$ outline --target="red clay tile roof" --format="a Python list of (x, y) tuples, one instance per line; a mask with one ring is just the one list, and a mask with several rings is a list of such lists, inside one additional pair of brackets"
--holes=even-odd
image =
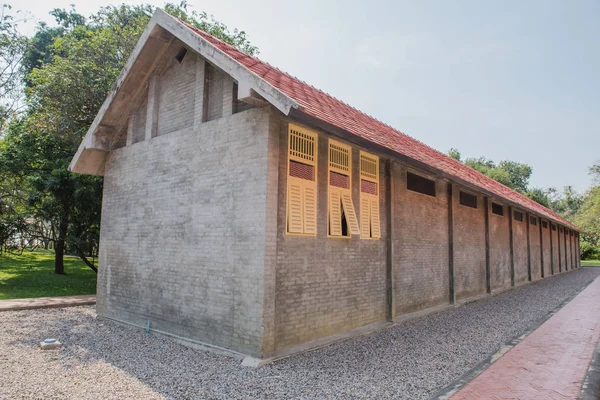
[(395, 152), (426, 164), (442, 172), (476, 186), (539, 215), (556, 221), (577, 230), (578, 228), (552, 211), (536, 202), (454, 159), (395, 129), (290, 75), (258, 59), (247, 54), (201, 30), (184, 23), (197, 34), (212, 44), (221, 51), (295, 101), (302, 107), (302, 112), (346, 131), (352, 134), (389, 149)]

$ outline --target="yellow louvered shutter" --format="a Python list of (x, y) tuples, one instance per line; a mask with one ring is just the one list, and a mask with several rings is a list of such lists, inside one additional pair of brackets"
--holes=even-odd
[(303, 233), (303, 206), (302, 208), (303, 200), (303, 188), (301, 180), (290, 177), (288, 185), (288, 232), (293, 233)]
[(381, 238), (380, 224), (379, 205), (379, 200), (377, 197), (373, 196), (370, 201), (370, 213), (371, 219), (370, 223), (371, 227), (371, 236), (374, 238)]
[(361, 195), (360, 202), (360, 218), (361, 238), (370, 238), (370, 233), (371, 235), (370, 228), (371, 223), (370, 210), (370, 202), (368, 197)]
[(366, 152), (360, 151), (360, 178), (361, 188), (360, 192), (361, 234), (361, 238), (370, 239), (368, 238), (379, 239), (381, 236), (379, 206), (379, 158)]
[(316, 182), (317, 172), (317, 160), (318, 138), (316, 134), (296, 125), (290, 124), (288, 131), (288, 158), (287, 227), (287, 232), (293, 234), (299, 234), (315, 236), (317, 232), (317, 186)]
[(329, 233), (333, 236), (342, 236), (341, 207), (341, 200), (340, 191), (330, 188), (329, 197), (329, 219), (330, 229)]
[(317, 203), (316, 190), (316, 182), (305, 181), (303, 191), (303, 195), (304, 211), (303, 209), (304, 221), (303, 228), (305, 234), (316, 234)]
[(349, 190), (345, 190), (341, 192), (341, 198), (344, 211), (348, 225), (349, 230), (351, 234), (360, 234), (359, 226), (351, 196), (350, 192)]

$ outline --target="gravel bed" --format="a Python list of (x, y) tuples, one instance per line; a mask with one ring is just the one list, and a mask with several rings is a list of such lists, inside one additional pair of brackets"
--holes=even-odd
[[(0, 313), (0, 399), (37, 398), (67, 399), (258, 398), (369, 398), (420, 399), (428, 398), (496, 351), (507, 341), (525, 331), (530, 325), (579, 291), (592, 279), (600, 275), (600, 268), (587, 268), (551, 278), (481, 301), (422, 318), (405, 322), (388, 329), (292, 357), (258, 369), (242, 367), (239, 359), (183, 346), (167, 338), (146, 334), (142, 331), (97, 318), (93, 306), (59, 309), (6, 312)], [(64, 344), (60, 350), (41, 351), (37, 344), (46, 337), (58, 337)]]

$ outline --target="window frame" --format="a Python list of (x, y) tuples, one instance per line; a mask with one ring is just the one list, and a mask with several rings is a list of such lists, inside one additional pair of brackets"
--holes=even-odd
[[(512, 216), (514, 221), (520, 222), (524, 222), (524, 213), (521, 211), (517, 210), (513, 210), (513, 216)], [(517, 218), (517, 215), (521, 216), (519, 217), (520, 219)]]
[[(359, 176), (360, 198), (359, 204), (360, 218), (360, 239), (365, 240), (381, 240), (381, 223), (380, 200), (380, 184), (379, 180), (380, 176), (380, 158), (373, 154), (360, 150), (359, 155)], [(379, 236), (373, 236), (372, 221), (373, 217), (370, 206), (369, 207), (367, 218), (369, 222), (369, 236), (365, 236), (363, 229), (364, 229), (363, 224), (365, 222), (363, 212), (364, 212), (363, 207), (365, 201), (371, 202), (372, 201), (376, 201), (377, 205), (377, 212), (378, 220), (377, 220)], [(372, 158), (375, 163), (376, 168), (375, 177), (363, 171), (362, 164), (363, 155), (366, 158)], [(377, 193), (376, 195), (362, 192), (362, 180), (374, 183), (376, 185)]]
[[(406, 170), (406, 190), (412, 192), (424, 195), (430, 197), (437, 198), (437, 182), (435, 179), (431, 179), (431, 178), (415, 172), (411, 170)], [(409, 188), (409, 175), (412, 175), (417, 177), (421, 179), (427, 180), (433, 182), (433, 187), (434, 189), (433, 194), (423, 192)]]
[[(492, 200), (491, 214), (500, 217), (504, 217), (505, 215), (504, 210), (505, 206), (499, 203), (493, 202)], [(494, 212), (494, 208), (495, 206), (500, 208), (501, 212), (501, 214)]]
[[(328, 168), (327, 177), (327, 238), (344, 239), (351, 239), (353, 234), (350, 225), (348, 214), (343, 206), (342, 196), (344, 193), (348, 194), (352, 205), (354, 215), (358, 229), (360, 235), (360, 227), (352, 198), (352, 148), (351, 146), (334, 139), (329, 138), (327, 148), (327, 164)], [(342, 203), (340, 217), (344, 213), (346, 219), (347, 229), (347, 235), (335, 235), (331, 234), (330, 226), (331, 210), (331, 196), (333, 191), (339, 192)], [(348, 152), (348, 165), (346, 169), (332, 165), (331, 156), (331, 146), (333, 145)], [(348, 178), (348, 188), (343, 188), (332, 186), (330, 181), (332, 172), (342, 175), (346, 175)], [(334, 164), (340, 164), (335, 162), (334, 162)]]
[[(296, 124), (288, 123), (287, 141), (286, 178), (286, 211), (284, 228), (286, 237), (287, 236), (318, 237), (318, 152), (319, 136), (317, 132), (308, 129)], [(306, 233), (303, 226), (303, 233), (293, 232), (289, 232), (290, 204), (290, 184), (296, 179), (303, 180), (300, 178), (290, 176), (290, 162), (292, 161), (309, 165), (314, 168), (314, 181), (312, 181), (314, 185), (315, 209), (315, 233)], [(291, 140), (293, 130), (313, 138), (314, 142), (314, 154), (312, 160), (306, 159), (293, 154), (292, 155)], [(308, 180), (306, 182), (312, 182)]]
[[(477, 195), (467, 191), (460, 189), (459, 190), (459, 205), (469, 208), (474, 209), (478, 209), (479, 204), (479, 200)], [(463, 201), (463, 196), (470, 196), (475, 199), (475, 204), (474, 206), (470, 204), (464, 204)]]

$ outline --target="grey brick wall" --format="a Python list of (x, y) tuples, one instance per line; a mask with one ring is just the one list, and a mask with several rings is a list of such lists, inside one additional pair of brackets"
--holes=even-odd
[(448, 217), (447, 183), (436, 181), (436, 198), (406, 189), (406, 166), (394, 164), (393, 176), (394, 182), (394, 225), (393, 241), (394, 285), (396, 294), (394, 316), (426, 309), (432, 307), (449, 303), (449, 272)]
[(532, 281), (538, 280), (542, 278), (541, 269), (540, 237), (539, 230), (539, 226), (540, 222), (539, 218), (535, 217), (535, 219), (538, 225), (534, 225), (530, 224), (530, 229), (531, 265)]
[(166, 70), (160, 78), (158, 101), (158, 120), (157, 135), (163, 135), (192, 126), (194, 122), (194, 94), (196, 79), (196, 63), (197, 57), (193, 54), (187, 54), (180, 65), (174, 58), (170, 68)]
[(509, 227), (509, 214), (507, 206), (503, 206), (504, 216), (497, 215), (492, 213), (492, 206), (490, 201), (489, 212), (490, 236), (490, 278), (492, 291), (505, 289), (511, 286), (510, 242)]
[[(380, 169), (380, 200), (382, 240), (363, 240), (357, 234), (349, 238), (327, 238), (328, 135), (319, 131), (318, 186), (317, 237), (309, 237), (286, 235), (285, 230), (286, 206), (288, 120), (283, 118), (280, 122), (279, 187), (275, 313), (275, 341), (277, 350), (385, 320), (386, 316), (386, 228), (384, 197), (386, 191), (383, 164)], [(357, 215), (360, 219), (359, 184), (359, 150), (353, 145), (353, 163), (352, 196)]]
[(483, 196), (477, 196), (477, 202), (478, 208), (474, 209), (460, 204), (459, 193), (462, 189), (458, 185), (453, 185), (454, 247), (454, 283), (456, 299), (460, 300), (486, 293), (485, 217), (484, 201)]
[(548, 277), (552, 275), (551, 255), (550, 240), (550, 224), (546, 220), (548, 228), (542, 228), (543, 252), (543, 257), (544, 277)]
[(98, 314), (142, 325), (150, 319), (152, 328), (173, 334), (257, 356), (263, 355), (263, 305), (265, 301), (265, 231), (272, 235), (274, 219), (269, 225), (267, 193), (272, 194), (273, 171), (267, 172), (268, 150), (274, 146), (269, 139), (269, 110), (254, 109), (202, 124), (198, 130), (186, 129), (153, 138), (112, 152), (108, 158), (105, 177), (100, 249), (100, 271), (98, 279)]
[(514, 210), (511, 218), (513, 218), (514, 264), (515, 287), (528, 281), (528, 264), (527, 241), (527, 233), (525, 220), (526, 216), (525, 212), (523, 212), (523, 221), (521, 222), (514, 219)]

